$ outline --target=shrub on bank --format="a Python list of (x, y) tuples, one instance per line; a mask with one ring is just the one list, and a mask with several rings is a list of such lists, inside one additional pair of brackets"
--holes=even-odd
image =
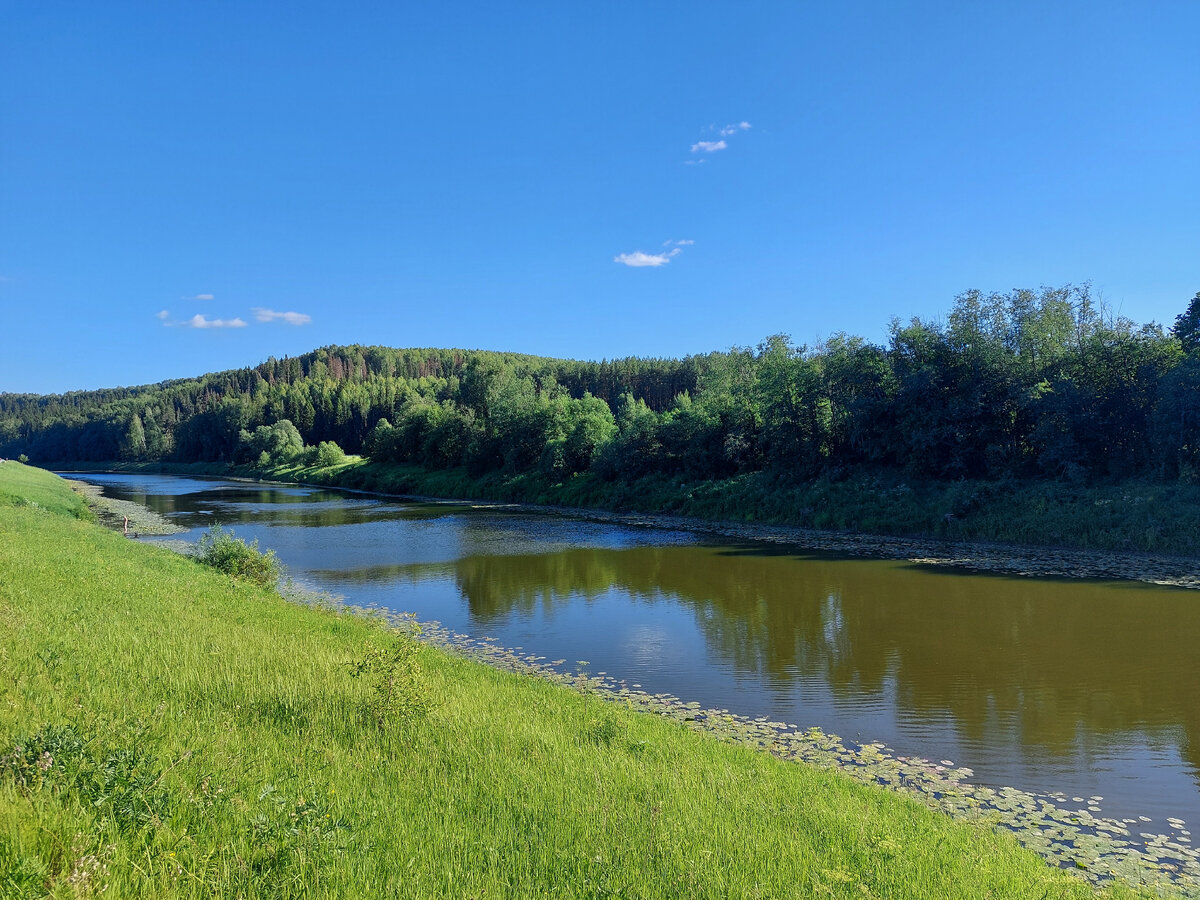
[(274, 551), (259, 551), (257, 539), (249, 544), (218, 526), (212, 527), (200, 540), (196, 557), (201, 562), (228, 574), (265, 586), (273, 585), (278, 581), (281, 569)]

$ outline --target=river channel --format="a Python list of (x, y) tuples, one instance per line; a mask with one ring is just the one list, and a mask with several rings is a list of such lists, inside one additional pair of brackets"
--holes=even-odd
[(828, 558), (796, 548), (465, 503), (410, 502), (320, 489), (167, 476), (87, 474), (111, 497), (143, 503), (188, 531), (181, 538), (193, 540), (215, 523), (275, 551), (295, 582), (356, 604), (412, 613), (462, 633), (578, 667), (709, 707), (822, 729), (849, 742), (880, 741), (895, 754), (950, 761), (974, 770), (973, 783), (1101, 800), (1104, 816), (1135, 818), (1154, 831), (1166, 829), (1168, 817), (1200, 825), (1200, 595), (1193, 591), (1128, 582), (1076, 581), (983, 575), (890, 560)]

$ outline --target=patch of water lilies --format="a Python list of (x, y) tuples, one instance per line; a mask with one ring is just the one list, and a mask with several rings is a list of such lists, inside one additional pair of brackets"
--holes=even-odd
[(440, 648), (507, 671), (547, 679), (630, 707), (658, 714), (724, 740), (764, 750), (782, 758), (842, 771), (855, 779), (908, 794), (959, 819), (992, 825), (1012, 831), (1020, 842), (1053, 863), (1098, 884), (1116, 879), (1160, 889), (1163, 895), (1200, 897), (1200, 851), (1192, 846), (1183, 820), (1169, 819), (1170, 833), (1153, 833), (1145, 823), (1101, 816), (1101, 797), (1069, 798), (1062, 794), (1037, 794), (1009, 787), (993, 788), (972, 783), (973, 770), (944, 759), (938, 762), (897, 755), (881, 743), (849, 744), (836, 735), (762, 717), (751, 719), (723, 709), (708, 709), (666, 693), (650, 693), (601, 673), (588, 674), (585, 661), (579, 661), (579, 671), (566, 670), (564, 662), (499, 646), (493, 637), (476, 638), (448, 630), (435, 622), (421, 624), (421, 638)]

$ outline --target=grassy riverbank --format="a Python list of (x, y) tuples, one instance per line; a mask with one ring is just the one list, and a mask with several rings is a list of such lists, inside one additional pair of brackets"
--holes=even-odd
[(842, 481), (819, 480), (797, 484), (761, 473), (728, 480), (691, 483), (655, 476), (631, 483), (613, 483), (588, 474), (557, 482), (538, 474), (508, 476), (497, 472), (474, 478), (464, 469), (426, 470), (419, 467), (377, 463), (351, 456), (345, 462), (326, 467), (291, 464), (266, 467), (230, 467), (223, 464), (80, 464), (81, 469), (116, 471), (170, 471), (194, 474), (236, 475), (286, 481), (298, 481), (389, 493), (492, 500), (643, 513), (665, 513), (719, 521), (781, 525), (881, 535), (1011, 543), (1032, 546), (1143, 552), (1200, 557), (1200, 485), (1128, 482), (1100, 487), (1041, 481), (906, 482), (897, 478), (859, 474)]
[(52, 475), (7, 463), (0, 471), (0, 492), (39, 503), (0, 505), (0, 617), (5, 633), (0, 701), (0, 892), (6, 897), (72, 896), (105, 890), (108, 897), (539, 897), (1089, 897), (1092, 889), (1020, 848), (1010, 836), (952, 821), (907, 798), (719, 741), (542, 680), (500, 672), (421, 645), (416, 652), (422, 674), (403, 689), (430, 702), (428, 714), (396, 715), (376, 724), (370, 680), (352, 678), (351, 664), (401, 640), (380, 626), (348, 614), (288, 604), (274, 592), (231, 580), (195, 562), (75, 519), (75, 495)]

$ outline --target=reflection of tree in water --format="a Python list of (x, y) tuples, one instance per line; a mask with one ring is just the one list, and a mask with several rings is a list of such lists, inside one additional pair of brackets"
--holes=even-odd
[(465, 557), (452, 564), (457, 584), (467, 601), (473, 619), (483, 624), (514, 614), (529, 615), (539, 608), (548, 610), (571, 599), (592, 601), (622, 583), (621, 561), (615, 554), (633, 551), (609, 551), (580, 549), (542, 555), (488, 556)]
[(307, 527), (326, 527), (395, 520), (414, 521), (439, 519), (446, 516), (450, 508), (440, 504), (399, 505), (364, 499), (356, 501), (336, 492), (301, 490), (246, 486), (222, 487), (177, 494), (156, 494), (105, 484), (105, 492), (112, 496), (141, 504), (164, 516), (175, 516), (175, 521), (192, 527), (203, 526), (219, 521), (222, 525), (255, 524)]
[(797, 680), (824, 680), (837, 697), (879, 696), (894, 679), (897, 703), (904, 709), (929, 716), (949, 713), (966, 735), (979, 738), (1002, 722), (1005, 730), (1017, 729), (1023, 740), (1059, 752), (1072, 752), (1081, 733), (1185, 730), (1181, 753), (1200, 770), (1200, 654), (1200, 607), (1188, 593), (1141, 586), (990, 577), (924, 570), (900, 563), (809, 559), (751, 547), (666, 546), (623, 549), (580, 549), (542, 555), (468, 557), (449, 565), (475, 619), (482, 623), (581, 598), (592, 600), (616, 588), (647, 604), (669, 597), (691, 606), (712, 650), (741, 672), (757, 674), (778, 686)]

